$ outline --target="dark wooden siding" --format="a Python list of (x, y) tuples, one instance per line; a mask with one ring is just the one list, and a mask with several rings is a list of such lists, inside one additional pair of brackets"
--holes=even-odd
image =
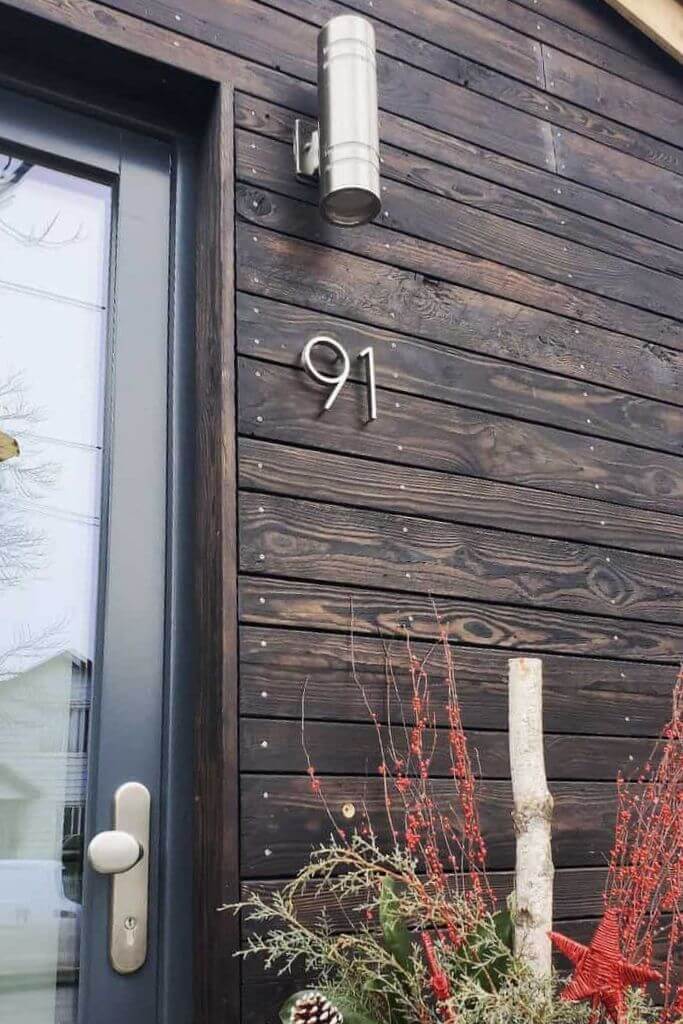
[[(573, 0), (532, 3), (431, 0), (417, 9), (409, 0), (353, 0), (346, 4), (285, 0), (268, 7), (242, 3), (193, 9), (192, 31), (282, 73), (273, 89), (251, 88), (236, 97), (238, 421), (239, 425), (241, 869), (245, 887), (272, 886), (293, 873), (330, 826), (307, 782), (299, 722), (302, 682), (307, 679), (308, 747), (335, 813), (350, 799), (381, 809), (375, 734), (350, 674), (349, 621), (353, 601), (356, 667), (373, 702), (384, 703), (384, 640), (408, 628), (426, 643), (434, 631), (432, 601), (459, 643), (457, 662), (465, 719), (481, 765), (481, 801), (495, 883), (502, 895), (509, 889), (514, 846), (509, 816), (505, 670), (511, 650), (545, 656), (547, 755), (556, 808), (557, 917), (577, 936), (590, 934), (599, 903), (613, 824), (615, 771), (634, 771), (668, 712), (675, 663), (683, 649), (683, 411), (682, 407), (683, 83), (668, 61), (607, 10)], [(315, 31), (326, 18), (351, 7), (374, 18), (379, 47), (384, 209), (376, 224), (349, 231), (327, 227), (315, 211), (315, 193), (292, 176), (290, 141), (294, 117), (310, 111)], [(378, 365), (379, 419), (363, 424), (363, 383), (355, 373), (331, 411), (321, 416), (322, 394), (297, 365), (304, 340), (321, 331), (341, 339), (352, 356), (372, 344)], [(265, 978), (258, 964), (243, 969), (243, 1017), (249, 1021), (271, 1020), (292, 979)], [(445, 798), (447, 765), (437, 746), (435, 769)]]
[[(557, 916), (579, 935), (589, 933), (599, 900), (613, 821), (614, 774), (640, 764), (667, 710), (674, 664), (683, 647), (683, 460), (681, 289), (683, 262), (682, 92), (680, 79), (608, 11), (600, 18), (567, 1), (530, 25), (523, 5), (505, 1), (485, 18), (482, 4), (424, 3), (419, 20), (410, 2), (347, 4), (375, 17), (380, 55), (384, 211), (377, 224), (346, 232), (321, 223), (312, 190), (292, 177), (290, 142), (293, 117), (311, 112), (312, 92), (293, 79), (314, 80), (314, 30), (341, 5), (288, 0), (268, 8), (249, 3), (193, 8), (192, 31), (282, 73), (275, 90), (253, 89), (236, 97), (237, 214), (241, 619), (241, 865), (246, 886), (290, 876), (330, 827), (307, 783), (299, 735), (301, 685), (307, 677), (308, 743), (334, 811), (355, 798), (380, 807), (375, 740), (350, 675), (349, 616), (353, 599), (358, 670), (371, 695), (382, 701), (383, 637), (407, 627), (426, 640), (433, 632), (432, 599), (462, 645), (457, 657), (465, 719), (480, 758), (482, 812), (497, 885), (506, 891), (513, 854), (509, 816), (505, 673), (509, 650), (545, 655), (548, 766), (556, 803)], [(378, 365), (379, 419), (362, 424), (362, 382), (347, 386), (332, 411), (321, 417), (321, 393), (297, 368), (302, 342), (323, 330), (341, 339), (353, 355), (372, 343)], [(264, 979), (258, 965), (246, 964), (243, 977), (243, 1017), (270, 1020), (291, 980)], [(448, 774), (437, 753), (435, 773)]]
[[(298, 733), (302, 681), (308, 679), (309, 744), (335, 813), (346, 800), (378, 801), (373, 734), (350, 674), (349, 625), (353, 600), (356, 665), (371, 697), (382, 700), (384, 639), (411, 628), (420, 647), (434, 634), (433, 601), (452, 631), (466, 727), (480, 756), (482, 809), (496, 888), (508, 892), (513, 853), (508, 784), (505, 671), (510, 652), (542, 654), (545, 666), (548, 767), (556, 803), (557, 918), (576, 936), (588, 936), (597, 915), (613, 821), (615, 772), (635, 769), (667, 715), (675, 666), (683, 650), (683, 288), (683, 78), (671, 61), (597, 0), (180, 0), (112, 0), (109, 13), (96, 16), (102, 33), (128, 31), (116, 9), (152, 24), (158, 50), (194, 71), (230, 79), (236, 87), (236, 250), (239, 460), (241, 874), (244, 887), (278, 885), (330, 828), (307, 784)], [(315, 191), (293, 178), (290, 138), (294, 116), (315, 116), (316, 32), (325, 19), (352, 9), (373, 18), (378, 40), (384, 212), (373, 225), (353, 230), (331, 229), (317, 215)], [(347, 384), (332, 411), (320, 416), (323, 395), (298, 368), (304, 340), (322, 331), (338, 336), (353, 354), (372, 343), (377, 360), (379, 419), (363, 425), (361, 382)], [(278, 1002), (294, 981), (267, 976), (250, 960), (243, 969), (242, 1017), (249, 1024), (275, 1023)], [(60, 14), (88, 6), (88, 0), (70, 0)]]

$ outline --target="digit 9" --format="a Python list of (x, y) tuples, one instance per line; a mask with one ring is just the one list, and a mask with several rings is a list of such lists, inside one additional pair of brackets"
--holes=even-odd
[[(325, 402), (324, 408), (327, 412), (334, 403), (341, 389), (345, 384), (350, 372), (350, 360), (348, 354), (342, 344), (332, 337), (319, 335), (310, 339), (306, 344), (301, 355), (302, 365), (308, 374), (319, 383), (333, 387)], [(312, 360), (312, 350), (319, 345), (333, 351), (337, 357), (342, 359), (342, 368), (337, 375), (329, 375), (322, 372), (315, 366)]]

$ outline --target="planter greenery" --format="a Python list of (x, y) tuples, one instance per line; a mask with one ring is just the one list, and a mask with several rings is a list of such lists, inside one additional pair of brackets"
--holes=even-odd
[[(480, 828), (475, 777), (462, 724), (450, 648), (446, 636), (441, 637), (445, 672), (432, 683), (429, 658), (418, 660), (407, 642), (405, 670), (409, 684), (410, 708), (391, 706), (398, 699), (397, 666), (387, 660), (387, 705), (383, 717), (367, 704), (378, 742), (378, 773), (384, 783), (384, 821), (380, 830), (365, 810), (351, 834), (336, 818), (325, 797), (324, 787), (306, 753), (311, 786), (330, 822), (330, 841), (314, 849), (295, 879), (271, 893), (253, 892), (246, 901), (231, 908), (252, 925), (242, 956), (262, 955), (266, 968), (283, 973), (298, 965), (312, 981), (311, 989), (293, 993), (281, 1009), (282, 1024), (587, 1024), (609, 1018), (617, 1024), (683, 1024), (683, 990), (680, 985), (681, 887), (683, 872), (683, 682), (680, 676), (674, 691), (674, 711), (650, 762), (631, 790), (620, 780), (616, 837), (604, 899), (605, 915), (588, 947), (552, 932), (553, 943), (573, 964), (572, 980), (562, 987), (539, 951), (538, 933), (533, 956), (522, 956), (518, 935), (525, 933), (515, 918), (514, 893), (505, 908), (498, 908), (486, 871), (486, 844)], [(446, 711), (453, 791), (448, 807), (435, 801), (429, 772), (437, 741), (436, 700)], [(645, 981), (660, 980), (664, 1006), (655, 1007), (643, 990)], [(655, 933), (664, 944), (663, 975), (654, 968)], [(534, 792), (545, 793), (544, 782)]]

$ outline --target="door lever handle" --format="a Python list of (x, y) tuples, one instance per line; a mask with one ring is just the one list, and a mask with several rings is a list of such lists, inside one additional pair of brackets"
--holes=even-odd
[(135, 837), (128, 832), (120, 831), (103, 831), (94, 836), (88, 847), (88, 860), (92, 868), (99, 873), (107, 875), (127, 872), (138, 863), (142, 857), (144, 852), (142, 846)]
[(150, 828), (150, 792), (143, 784), (128, 781), (116, 790), (113, 801), (113, 830), (97, 833), (88, 844), (88, 861), (92, 868), (101, 875), (110, 875), (111, 894), (109, 932), (109, 953), (112, 966), (118, 973), (127, 974), (137, 971), (145, 962), (147, 953)]

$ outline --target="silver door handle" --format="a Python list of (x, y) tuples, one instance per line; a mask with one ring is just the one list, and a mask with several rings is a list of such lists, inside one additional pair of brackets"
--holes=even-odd
[(88, 860), (93, 869), (101, 874), (112, 876), (109, 933), (109, 948), (111, 964), (118, 973), (127, 974), (136, 971), (144, 964), (147, 953), (150, 815), (151, 798), (148, 789), (139, 782), (127, 782), (116, 790), (113, 801), (113, 830), (101, 832), (94, 836), (88, 846)]

